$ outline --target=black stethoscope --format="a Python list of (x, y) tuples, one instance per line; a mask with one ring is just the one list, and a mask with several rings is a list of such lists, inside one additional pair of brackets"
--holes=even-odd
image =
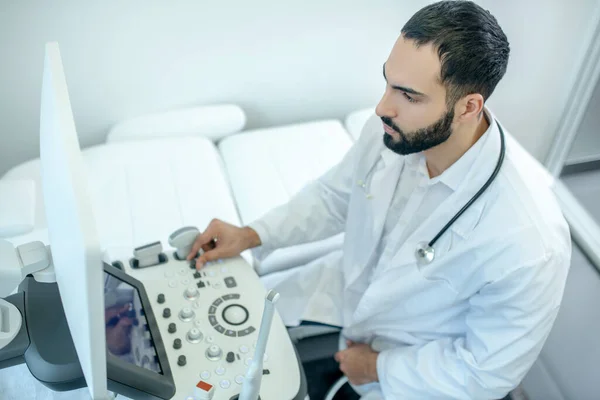
[(492, 174), (486, 182), (480, 189), (458, 213), (446, 224), (430, 242), (420, 242), (417, 246), (415, 253), (415, 257), (418, 265), (426, 265), (431, 263), (435, 258), (435, 250), (433, 246), (436, 242), (449, 228), (480, 196), (490, 185), (496, 177), (503, 163), (505, 154), (505, 141), (503, 129), (497, 121), (495, 121), (499, 129), (501, 140), (501, 148), (499, 158), (496, 167)]

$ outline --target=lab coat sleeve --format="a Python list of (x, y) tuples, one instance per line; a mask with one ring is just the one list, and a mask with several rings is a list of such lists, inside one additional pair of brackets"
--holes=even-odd
[(261, 240), (261, 246), (252, 249), (253, 255), (260, 261), (276, 249), (309, 242), (321, 240), (342, 232), (344, 230), (352, 185), (352, 179), (361, 148), (366, 144), (360, 139), (350, 148), (341, 161), (319, 178), (309, 183), (286, 203), (271, 210), (265, 215), (248, 225), (256, 231)]
[(470, 301), (470, 310), (465, 320), (466, 336), (436, 340), (420, 345), (402, 347), (381, 351), (377, 361), (377, 370), (381, 387), (386, 399), (500, 399), (519, 384), (538, 356), (556, 317), (564, 288), (569, 261), (565, 255), (553, 254), (529, 265), (520, 267), (494, 282), (486, 285)]

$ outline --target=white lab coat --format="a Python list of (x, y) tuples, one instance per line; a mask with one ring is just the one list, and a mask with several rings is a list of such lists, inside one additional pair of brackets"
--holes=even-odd
[[(379, 382), (354, 388), (366, 399), (500, 399), (520, 382), (537, 357), (557, 314), (570, 262), (571, 244), (568, 226), (549, 187), (551, 179), (506, 131), (506, 157), (501, 171), (492, 185), (452, 226), (435, 244), (436, 256), (434, 263), (418, 267), (414, 255), (417, 243), (430, 240), (482, 186), (494, 170), (500, 150), (500, 135), (495, 124), (469, 172), (460, 185), (399, 247), (389, 263), (381, 264), (377, 251), (387, 210), (394, 195), (394, 184), (400, 176), (402, 163), (382, 182), (370, 182), (369, 174), (385, 149), (380, 118), (374, 117), (365, 126), (360, 138), (339, 164), (300, 192), (288, 202), (251, 224), (264, 244), (252, 251), (259, 260), (278, 248), (314, 241), (345, 231), (344, 250), (332, 253), (307, 265), (264, 277), (264, 283), (280, 292), (279, 311), (286, 324), (292, 325), (306, 319), (343, 327), (339, 348), (344, 348), (344, 338), (368, 344), (379, 353), (377, 364)], [(367, 180), (367, 189), (356, 183)]]

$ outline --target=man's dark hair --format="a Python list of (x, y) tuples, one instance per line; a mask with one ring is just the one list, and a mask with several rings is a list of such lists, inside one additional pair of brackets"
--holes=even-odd
[(446, 101), (450, 109), (461, 98), (469, 94), (478, 93), (482, 95), (485, 101), (490, 97), (498, 83), (505, 74), (509, 57), (509, 42), (494, 16), (488, 11), (470, 1), (457, 0), (453, 1), (442, 1), (426, 6), (415, 14), (402, 29), (403, 37), (414, 41), (416, 46), (431, 44), (437, 49), (441, 64), (441, 82), (447, 89)]

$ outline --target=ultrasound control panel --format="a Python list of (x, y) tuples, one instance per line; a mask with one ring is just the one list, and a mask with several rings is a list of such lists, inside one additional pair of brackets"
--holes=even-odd
[[(154, 243), (144, 247), (143, 262), (135, 259), (136, 252), (131, 253), (123, 249), (112, 249), (107, 252), (108, 262), (125, 273), (142, 282), (153, 312), (176, 388), (174, 399), (203, 399), (226, 400), (236, 399), (241, 390), (247, 370), (252, 361), (262, 317), (266, 290), (253, 269), (242, 257), (220, 260), (208, 264), (198, 271), (195, 267), (195, 260), (187, 261), (177, 254), (177, 249), (163, 250), (161, 244)], [(302, 392), (300, 364), (286, 328), (279, 315), (275, 312), (263, 360), (263, 374), (260, 395), (261, 400), (280, 400), (305, 398)], [(152, 355), (156, 344), (152, 342), (151, 327), (139, 326), (132, 330), (138, 332), (139, 338), (131, 341), (132, 363), (141, 363), (154, 370), (160, 369)], [(125, 312), (116, 304), (115, 309)], [(154, 246), (155, 252), (147, 252)]]

